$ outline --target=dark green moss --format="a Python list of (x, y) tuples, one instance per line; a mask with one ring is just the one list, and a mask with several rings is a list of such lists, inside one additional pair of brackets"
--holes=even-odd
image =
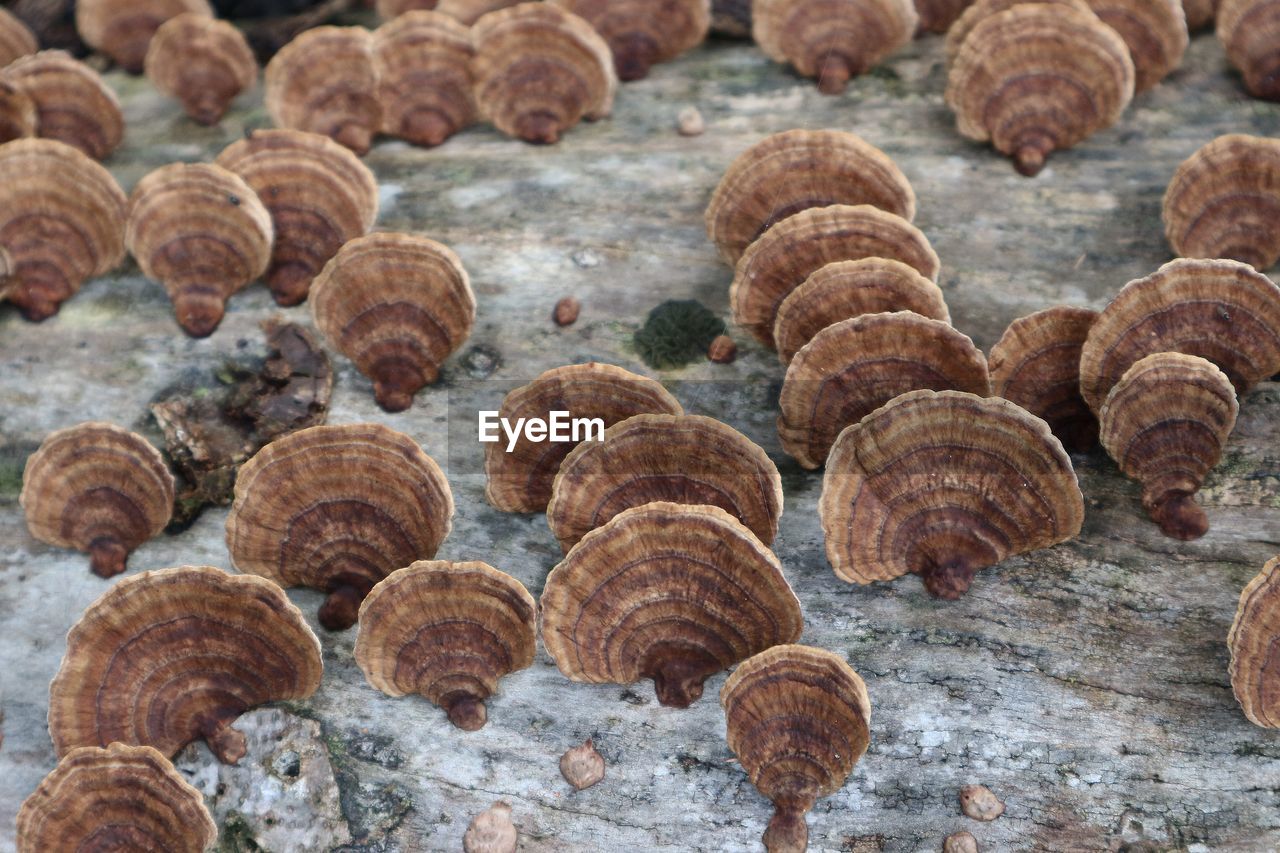
[(635, 333), (634, 341), (637, 351), (646, 364), (656, 369), (677, 368), (706, 357), (707, 350), (713, 340), (725, 331), (725, 322), (696, 300), (667, 300), (651, 310), (643, 327)]

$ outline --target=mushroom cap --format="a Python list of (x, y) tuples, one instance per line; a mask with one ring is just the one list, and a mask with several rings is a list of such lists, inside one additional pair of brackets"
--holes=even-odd
[(1079, 11), (1093, 13), (1086, 0), (974, 0), (961, 14), (947, 32), (945, 42), (945, 62), (948, 70), (956, 59), (964, 42), (976, 26), (985, 19), (1015, 6), (1035, 2), (1048, 5), (1070, 6)]
[(24, 22), (6, 9), (0, 7), (0, 69), (21, 57), (35, 53), (40, 49), (37, 37)]
[(106, 422), (87, 422), (51, 433), (27, 460), (20, 499), (31, 535), (44, 542), (90, 553), (92, 571), (106, 578), (124, 571), (128, 553), (163, 530), (172, 515), (175, 495), (175, 481), (158, 450), (142, 437)]
[(1261, 271), (1273, 266), (1280, 257), (1280, 140), (1240, 134), (1220, 136), (1201, 148), (1179, 166), (1164, 196), (1163, 215), (1168, 239), (1175, 252), (1182, 257), (1233, 259), (1248, 263)]
[(0, 242), (11, 258), (13, 280), (8, 298), (30, 319), (41, 320), (55, 314), (61, 302), (75, 294), (87, 279), (112, 271), (123, 260), (126, 196), (109, 172), (78, 150), (60, 142), (46, 139), (21, 139), (0, 146)]
[(224, 149), (215, 163), (239, 175), (256, 192), (270, 214), (276, 232), (267, 280), (279, 305), (295, 305), (306, 299), (313, 279), (345, 243), (370, 231), (376, 220), (379, 204), (378, 185), (375, 175), (350, 150), (323, 135), (295, 130), (257, 130)]
[(920, 22), (912, 0), (751, 0), (752, 36), (765, 54), (775, 61), (790, 64), (803, 76), (817, 78), (820, 91), (827, 94), (837, 94), (843, 91), (849, 79), (861, 75), (910, 42)]
[(175, 163), (155, 170), (140, 180), (130, 196), (125, 242), (144, 275), (163, 284), (173, 302), (178, 323), (191, 337), (208, 337), (221, 322), (228, 298), (262, 275), (269, 265), (274, 234), (270, 214), (252, 188), (238, 175), (218, 165)]
[(1280, 556), (1267, 562), (1260, 573), (1249, 582), (1241, 593), (1238, 607), (1227, 640), (1230, 653), (1229, 674), (1234, 694), (1246, 717), (1256, 725), (1269, 728), (1280, 728), (1280, 695), (1276, 690), (1276, 654), (1280, 647), (1276, 641), (1280, 633)]
[(113, 743), (105, 748), (85, 747), (70, 750), (23, 803), (17, 817), (18, 853), (41, 853), (52, 850), (163, 850), (175, 853), (203, 853), (217, 839), (217, 828), (204, 804), (203, 796), (177, 772), (166, 757), (152, 747)]
[(236, 96), (252, 87), (258, 76), (257, 60), (247, 40), (240, 30), (228, 22), (196, 13), (184, 13), (168, 20), (155, 33), (145, 59), (145, 73), (158, 89), (180, 100), (187, 114), (200, 124), (213, 126), (219, 122)]
[(1280, 100), (1280, 4), (1272, 0), (1218, 0), (1216, 20), (1218, 37), (1225, 49), (1231, 64), (1242, 73), (1247, 90), (1256, 97), (1271, 100)]
[(80, 37), (87, 45), (106, 54), (128, 72), (136, 74), (142, 71), (149, 46), (154, 34), (165, 21), (184, 13), (193, 13), (212, 18), (214, 11), (206, 0), (78, 0), (75, 4), (75, 24)]
[(1139, 93), (1149, 90), (1179, 66), (1189, 43), (1188, 27), (1181, 0), (1087, 0), (1089, 6), (1100, 19), (1118, 33), (1128, 46), (1135, 69), (1135, 91)]
[(941, 290), (936, 283), (900, 261), (876, 257), (869, 257), (851, 261), (835, 261), (817, 269), (784, 299), (777, 310), (773, 330), (773, 338), (783, 365), (789, 364), (800, 350), (825, 328), (841, 321), (867, 314), (897, 311), (908, 311), (950, 324), (950, 316)]
[(749, 245), (776, 223), (803, 210), (835, 204), (868, 204), (910, 220), (915, 217), (916, 199), (910, 183), (890, 157), (855, 134), (846, 131), (793, 129), (768, 136), (745, 151), (732, 162), (716, 188), (704, 215), (707, 231), (726, 263), (735, 264)]
[(1155, 274), (1128, 283), (1096, 319), (1082, 350), (1080, 366), (1081, 394), (1094, 412), (1099, 412), (1108, 393), (1129, 367), (1145, 356), (1159, 352), (1179, 352), (1208, 359), (1225, 372), (1239, 394), (1280, 371), (1280, 288), (1264, 275), (1245, 264), (1226, 260), (1179, 259), (1164, 265)]
[(802, 614), (775, 555), (753, 534), (725, 511), (712, 507), (656, 502), (623, 511), (604, 525), (588, 533), (548, 575), (541, 599), (543, 644), (563, 674), (575, 681), (627, 684), (652, 677), (661, 704), (685, 708), (699, 697), (707, 677), (778, 643), (794, 642), (802, 633)]
[(1227, 375), (1207, 359), (1175, 352), (1162, 352), (1146, 356), (1131, 366), (1110, 391), (1100, 413), (1100, 442), (1126, 475), (1142, 484), (1142, 504), (1168, 537), (1186, 540), (1198, 538), (1208, 531), (1208, 520), (1194, 499), (1209, 471), (1217, 464), (1238, 415), (1236, 394)]
[(0, 70), (0, 79), (19, 88), (34, 102), (37, 111), (39, 136), (57, 140), (77, 148), (95, 160), (104, 160), (119, 146), (124, 134), (124, 121), (119, 100), (96, 71), (62, 50), (46, 50), (17, 60)]
[[(473, 26), (482, 16), (491, 12), (511, 7), (530, 0), (441, 0), (433, 8), (438, 12), (449, 15), (468, 27)], [(421, 2), (421, 0), (406, 0), (410, 2)]]
[(791, 361), (781, 389), (777, 427), (783, 449), (808, 470), (821, 467), (840, 432), (899, 395), (919, 389), (964, 391), (989, 397), (991, 388), (986, 359), (972, 341), (947, 323), (904, 311), (862, 315), (836, 323), (819, 332)]
[(553, 4), (526, 2), (483, 15), (471, 28), (476, 50), (472, 68), (478, 110), (502, 132), (535, 143), (555, 143), (561, 134), (583, 118), (594, 120), (610, 114), (617, 82), (609, 44), (584, 19)]
[(115, 742), (151, 746), (170, 758), (190, 742), (203, 738), (223, 763), (234, 763), (245, 753), (245, 737), (230, 726), (247, 709), (272, 701), (306, 698), (318, 688), (323, 668), (319, 641), (278, 585), (252, 575), (233, 575), (211, 567), (187, 567), (146, 572), (122, 579), (92, 604), (68, 633), (66, 654), (50, 688), (49, 729), (58, 756), (80, 746), (101, 746)]
[(808, 837), (804, 817), (817, 799), (839, 791), (869, 745), (871, 704), (863, 681), (842, 657), (820, 648), (790, 644), (771, 647), (744, 661), (726, 680), (719, 697), (725, 712), (727, 741), (754, 786), (775, 805), (777, 811), (763, 838), (769, 850), (803, 850)]
[(977, 141), (990, 141), (997, 150), (1012, 157), (1020, 174), (1037, 175), (1053, 151), (1066, 149), (1115, 122), (1134, 95), (1135, 69), (1127, 46), (1119, 34), (1091, 12), (1069, 4), (1024, 3), (979, 19), (964, 38), (950, 71), (945, 99), (956, 114), (959, 133)]
[(451, 16), (435, 11), (411, 11), (383, 25), (374, 34), (374, 59), (378, 82), (378, 97), (382, 111), (382, 131), (418, 145), (436, 146), (476, 120), (477, 109), (472, 91), (471, 61), (474, 54), (470, 30)]
[(669, 60), (695, 47), (704, 41), (710, 28), (711, 16), (711, 0), (550, 0), (555, 4), (583, 18), (604, 38), (611, 50), (618, 79), (630, 81), (644, 78), (653, 64)]
[[(684, 414), (681, 405), (659, 382), (612, 365), (592, 362), (554, 368), (543, 373), (533, 381), (509, 392), (501, 405), (499, 416), (513, 423), (520, 418), (549, 418), (553, 411), (570, 412), (576, 418), (600, 418), (606, 428), (638, 414)], [(485, 452), (486, 497), (494, 507), (507, 512), (544, 512), (551, 498), (554, 480), (564, 460), (578, 443), (571, 442), (531, 442), (522, 432), (510, 453), (505, 444), (486, 444)]]
[(373, 52), (374, 36), (362, 27), (321, 26), (301, 33), (279, 51), (269, 62), (264, 77), (266, 110), (277, 126), (323, 134), (362, 156), (369, 150), (382, 122), (381, 108), (377, 95), (377, 76)]
[(931, 280), (936, 280), (940, 269), (939, 259), (924, 234), (907, 220), (869, 205), (833, 205), (804, 210), (774, 224), (749, 246), (738, 261), (730, 293), (734, 320), (763, 344), (775, 349), (773, 330), (776, 316), (784, 299), (818, 269), (834, 261), (878, 257), (902, 261)]
[(38, 115), (35, 103), (20, 87), (0, 77), (0, 145), (16, 139), (37, 137), (38, 132)]
[(336, 426), (316, 426), (284, 436), (267, 445), (240, 469), (236, 481), (234, 502), (226, 524), (228, 548), (236, 568), (266, 577), (283, 586), (307, 586), (330, 594), (320, 613), (321, 624), (330, 629), (344, 629), (355, 623), (360, 602), (379, 580), (417, 560), (430, 560), (450, 530), (454, 506), (449, 485), (438, 465), (410, 437), (377, 423)]
[(830, 564), (842, 580), (865, 584), (917, 572), (933, 596), (954, 599), (965, 593), (976, 571), (1014, 556), (1063, 542), (1079, 534), (1084, 514), (1083, 499), (1069, 457), (1043, 421), (1006, 400), (952, 391), (935, 392), (924, 390), (901, 395), (840, 434), (828, 458), (819, 507)]
[(476, 304), (465, 269), (456, 254), (441, 243), (409, 234), (375, 233), (349, 241), (329, 262), (313, 282), (311, 305), (314, 320), (328, 340), (374, 382), (376, 398), (385, 410), (395, 412), (408, 409), (417, 390), (438, 380), (440, 365), (469, 337), (475, 321)]
[(549, 525), (566, 553), (587, 533), (625, 510), (658, 500), (689, 505), (712, 505), (730, 512), (767, 545), (774, 540), (784, 506), (780, 474), (765, 452), (735, 429), (713, 418), (694, 415), (640, 414), (607, 428), (602, 441), (580, 443), (564, 460), (555, 479), (547, 513)]
[(1046, 421), (1054, 433), (1068, 448), (1084, 452), (1096, 445), (1098, 432), (1097, 419), (1080, 394), (1080, 356), (1087, 336), (1099, 313), (1089, 309), (1065, 306), (1055, 306), (1014, 320), (990, 352), (989, 364), (993, 393), (1014, 403)]
[(941, 34), (949, 31), (952, 26), (969, 6), (973, 4), (974, 0), (915, 0), (914, 4), (919, 17), (919, 32), (925, 32)]
[(1188, 28), (1192, 32), (1205, 28), (1213, 24), (1219, 0), (1181, 0)]

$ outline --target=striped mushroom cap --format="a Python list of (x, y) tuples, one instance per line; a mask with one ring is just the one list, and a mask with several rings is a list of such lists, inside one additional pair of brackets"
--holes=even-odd
[(1218, 0), (1216, 23), (1217, 33), (1231, 63), (1243, 76), (1246, 89), (1256, 97), (1272, 101), (1280, 100), (1280, 3), (1275, 0)]
[(29, 98), (36, 110), (36, 125), (39, 137), (59, 141), (78, 149), (95, 160), (105, 160), (122, 143), (125, 123), (118, 97), (94, 69), (61, 50), (48, 50), (18, 59), (0, 70), (0, 80), (16, 88)]
[(301, 33), (281, 49), (268, 63), (264, 74), (265, 106), (276, 126), (326, 135), (361, 157), (368, 152), (382, 124), (382, 113), (378, 97), (373, 34), (361, 27), (321, 26)]
[(1243, 590), (1227, 641), (1231, 656), (1229, 670), (1233, 691), (1246, 717), (1256, 725), (1269, 728), (1280, 728), (1280, 695), (1277, 691), (1277, 656), (1280, 646), (1280, 556), (1267, 562), (1263, 569)]

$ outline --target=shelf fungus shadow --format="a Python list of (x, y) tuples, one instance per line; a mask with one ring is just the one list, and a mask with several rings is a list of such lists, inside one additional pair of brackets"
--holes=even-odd
[(670, 60), (701, 44), (706, 38), (711, 22), (711, 0), (551, 0), (556, 4), (586, 20), (605, 40), (611, 50), (617, 77), (624, 82), (646, 78), (652, 65)]
[(1227, 642), (1230, 653), (1229, 673), (1234, 694), (1245, 716), (1256, 725), (1268, 728), (1280, 728), (1280, 696), (1276, 691), (1276, 655), (1280, 647), (1277, 641), (1280, 637), (1280, 557), (1269, 560), (1260, 573), (1252, 579), (1242, 592)]
[(16, 87), (30, 98), (36, 108), (38, 136), (56, 140), (78, 149), (95, 160), (105, 160), (123, 141), (125, 123), (120, 102), (114, 92), (92, 68), (63, 51), (49, 50), (19, 59), (0, 71), (0, 80)]
[(146, 56), (145, 73), (159, 90), (179, 100), (188, 116), (201, 125), (211, 126), (219, 123), (235, 98), (252, 87), (257, 79), (259, 70), (256, 58), (247, 40), (238, 28), (228, 22), (196, 13), (184, 13), (165, 22), (155, 33)]
[(968, 7), (973, 4), (973, 0), (915, 0), (915, 5), (919, 18), (918, 34), (926, 33), (945, 34)]
[(192, 13), (211, 18), (215, 12), (206, 0), (78, 0), (75, 4), (75, 20), (77, 32), (87, 45), (104, 53), (129, 73), (138, 74), (143, 71), (147, 52), (157, 30), (168, 20), (184, 13)]
[(382, 131), (417, 145), (430, 147), (438, 145), (477, 120), (471, 64), (475, 52), (469, 28), (450, 16), (437, 11), (418, 10), (406, 13), (382, 25), (375, 31), (373, 45), (378, 97), (382, 113)]
[(1232, 65), (1241, 72), (1247, 91), (1256, 97), (1273, 101), (1280, 101), (1280, 3), (1275, 0), (1219, 0), (1216, 17), (1217, 34)]

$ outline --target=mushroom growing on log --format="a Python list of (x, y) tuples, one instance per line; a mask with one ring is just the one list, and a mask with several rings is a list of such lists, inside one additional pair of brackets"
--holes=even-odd
[(137, 74), (142, 72), (150, 43), (160, 26), (168, 20), (184, 13), (192, 13), (207, 17), (213, 17), (213, 10), (206, 0), (75, 0), (75, 20), (78, 33), (86, 44), (106, 54), (129, 73)]
[(556, 4), (581, 17), (599, 32), (611, 49), (617, 77), (624, 82), (642, 79), (647, 76), (652, 65), (670, 60), (702, 43), (709, 32), (711, 16), (710, 0), (550, 0)]
[(1118, 33), (1128, 46), (1135, 68), (1135, 92), (1140, 93), (1152, 88), (1180, 65), (1189, 42), (1188, 28), (1181, 0), (1085, 0), (1100, 19)]
[(277, 127), (324, 134), (361, 156), (368, 152), (383, 121), (377, 90), (377, 75), (373, 52), (374, 36), (362, 27), (323, 26), (303, 32), (281, 49), (267, 64), (264, 79), (266, 109)]
[(124, 120), (118, 98), (96, 71), (62, 51), (50, 50), (21, 58), (0, 70), (0, 81), (11, 84), (30, 98), (36, 108), (38, 136), (69, 144), (96, 160), (104, 160), (121, 144), (124, 132)]
[(1272, 101), (1280, 100), (1280, 0), (1219, 0), (1216, 18), (1217, 33), (1231, 63), (1243, 76), (1246, 89), (1256, 97)]
[(167, 21), (157, 30), (146, 56), (145, 71), (157, 88), (180, 101), (187, 114), (200, 125), (217, 125), (236, 96), (252, 87), (258, 76), (258, 65), (255, 55), (241, 31), (230, 23), (199, 14), (185, 13)]
[(1227, 640), (1230, 653), (1229, 671), (1233, 692), (1246, 717), (1256, 725), (1268, 728), (1280, 728), (1280, 696), (1277, 692), (1276, 657), (1280, 635), (1280, 556), (1267, 562), (1260, 573), (1250, 581), (1241, 594), (1238, 607)]
[(378, 81), (377, 94), (381, 107), (383, 132), (421, 146), (436, 146), (475, 121), (477, 116), (471, 65), (474, 51), (470, 29), (452, 17), (436, 11), (412, 11), (382, 25), (374, 33), (374, 62)]

